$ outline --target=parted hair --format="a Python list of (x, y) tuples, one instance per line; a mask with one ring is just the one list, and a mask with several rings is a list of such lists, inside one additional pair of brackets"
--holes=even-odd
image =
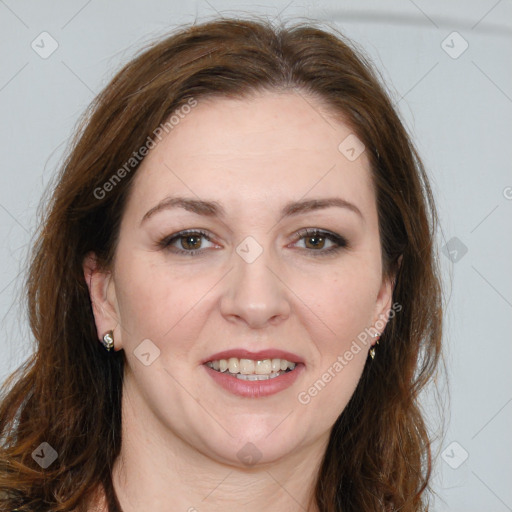
[[(124, 352), (107, 353), (98, 341), (90, 298), (83, 272), (84, 255), (94, 250), (103, 269), (111, 269), (123, 211), (139, 163), (130, 167), (107, 193), (97, 193), (172, 114), (185, 105), (209, 97), (243, 98), (260, 91), (297, 91), (318, 99), (332, 116), (346, 122), (367, 149), (376, 196), (384, 274), (394, 278), (393, 301), (401, 304), (401, 310), (389, 321), (381, 337), (375, 360), (368, 359), (354, 394), (334, 424), (316, 481), (314, 500), (321, 512), (399, 511), (408, 512), (428, 510), (429, 483), (432, 471), (432, 441), (419, 401), (420, 392), (436, 373), (441, 354), (442, 314), (441, 289), (435, 243), (437, 216), (432, 192), (424, 166), (383, 82), (364, 53), (335, 29), (312, 22), (288, 23), (236, 18), (218, 19), (184, 26), (144, 48), (121, 69), (94, 100), (82, 117), (43, 208), (32, 246), (24, 290), (28, 319), (35, 345), (34, 354), (3, 383), (0, 407), (0, 511), (86, 511), (97, 489), (104, 488), (110, 512), (120, 510), (112, 485), (111, 471), (121, 445), (121, 412)], [(59, 454), (53, 463), (43, 470), (31, 454), (44, 441)]]

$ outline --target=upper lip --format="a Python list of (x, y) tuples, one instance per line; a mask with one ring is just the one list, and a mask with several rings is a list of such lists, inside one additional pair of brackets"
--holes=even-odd
[(298, 363), (304, 363), (303, 359), (294, 353), (277, 349), (266, 349), (256, 352), (255, 352), (240, 348), (235, 348), (218, 352), (209, 356), (201, 362), (203, 363), (223, 359), (235, 358), (256, 360), (273, 359), (285, 359), (291, 362)]

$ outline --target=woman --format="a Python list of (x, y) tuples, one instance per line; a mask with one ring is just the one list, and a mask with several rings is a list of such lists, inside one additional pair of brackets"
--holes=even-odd
[(41, 224), (27, 282), (30, 322), (38, 346), (35, 355), (6, 384), (0, 415), (2, 442), (0, 484), (3, 510), (33, 511), (294, 510), (322, 511), (427, 510), (431, 457), (430, 442), (417, 395), (433, 375), (440, 355), (441, 323), (440, 288), (433, 243), (436, 215), (428, 180), (411, 141), (369, 64), (343, 38), (310, 25), (276, 28), (267, 22), (223, 20), (188, 27), (145, 50), (121, 70), (94, 102), (75, 139)]

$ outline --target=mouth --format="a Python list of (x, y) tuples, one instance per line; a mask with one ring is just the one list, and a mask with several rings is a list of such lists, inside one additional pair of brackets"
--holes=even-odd
[(228, 359), (220, 359), (209, 361), (204, 364), (215, 371), (222, 373), (241, 380), (250, 381), (261, 381), (273, 379), (292, 371), (295, 369), (297, 363), (284, 359), (278, 358), (257, 360), (232, 357)]
[(231, 393), (236, 395), (250, 398), (265, 397), (282, 391), (293, 385), (306, 366), (299, 356), (291, 353), (275, 350), (268, 350), (255, 353), (244, 350), (231, 350), (214, 354), (202, 363), (210, 377), (220, 386)]

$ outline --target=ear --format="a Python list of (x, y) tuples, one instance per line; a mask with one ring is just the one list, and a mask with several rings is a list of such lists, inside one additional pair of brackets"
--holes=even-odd
[(373, 325), (379, 333), (383, 332), (387, 323), (392, 303), (393, 282), (391, 277), (384, 277), (380, 288), (378, 294), (375, 307), (375, 311)]
[(118, 307), (115, 290), (115, 285), (112, 272), (101, 269), (98, 263), (98, 259), (94, 253), (90, 252), (85, 257), (83, 261), (83, 268), (85, 280), (89, 289), (89, 293), (96, 325), (98, 339), (102, 340), (104, 335), (110, 330), (114, 331), (115, 351), (122, 349), (121, 329), (119, 327), (119, 316)]
[(393, 305), (393, 293), (397, 276), (402, 263), (402, 255), (397, 259), (396, 271), (387, 276), (384, 276), (378, 294), (376, 303), (375, 314), (373, 325), (378, 332), (382, 333), (384, 330), (390, 317), (392, 310), (397, 304)]

